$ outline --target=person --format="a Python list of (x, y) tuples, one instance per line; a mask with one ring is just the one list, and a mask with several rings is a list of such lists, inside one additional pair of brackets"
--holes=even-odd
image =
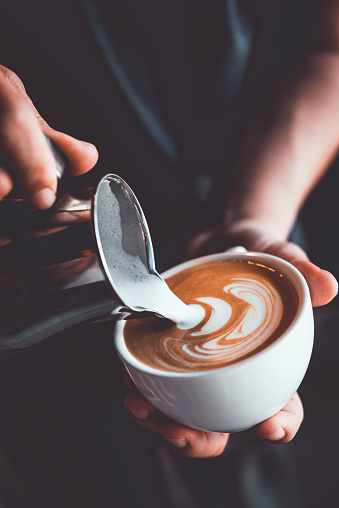
[[(0, 186), (1, 198), (10, 193), (14, 185), (14, 177), (20, 186), (27, 203), (38, 209), (48, 209), (54, 203), (57, 186), (54, 159), (43, 133), (47, 135), (66, 155), (73, 175), (80, 174), (91, 169), (97, 161), (98, 155), (95, 146), (75, 139), (64, 133), (55, 131), (42, 119), (25, 92), (23, 84), (13, 72), (1, 66), (0, 70), (1, 88), (2, 133), (1, 138), (2, 152), (9, 166), (0, 168)], [(160, 433), (174, 446), (180, 449), (187, 448), (186, 455), (191, 456), (211, 456), (222, 453), (229, 435), (214, 433), (203, 433), (182, 427), (178, 424), (166, 421), (159, 425), (157, 413), (153, 407), (139, 396), (133, 393), (126, 398), (126, 405), (133, 417), (147, 429)], [(330, 300), (335, 290), (335, 284), (330, 275), (314, 267), (308, 262), (304, 253), (293, 245), (267, 245), (268, 240), (258, 234), (258, 238), (251, 239), (251, 244), (245, 236), (237, 236), (238, 243), (244, 244), (253, 250), (261, 251), (283, 256), (294, 263), (306, 276), (311, 290), (314, 306)], [(260, 437), (274, 441), (286, 442), (292, 439), (302, 421), (302, 410), (298, 395), (294, 395), (285, 408), (277, 415), (258, 427), (256, 432)], [(194, 239), (188, 249), (187, 257), (198, 251), (196, 244), (216, 239), (219, 233), (209, 231)], [(240, 230), (243, 235), (244, 227), (250, 229), (251, 224), (244, 222)], [(216, 252), (225, 245), (220, 244), (211, 250)], [(236, 229), (227, 234), (238, 234)], [(235, 222), (232, 217), (231, 222), (233, 228)], [(265, 216), (265, 210), (259, 212)]]
[[(228, 97), (222, 96), (218, 106), (226, 101), (227, 107), (221, 108), (228, 123), (223, 123), (215, 112), (211, 113), (213, 132), (209, 139), (202, 125), (200, 136), (206, 136), (206, 152), (223, 145), (222, 126), (226, 129), (231, 140), (228, 158), (232, 165), (231, 175), (215, 180), (216, 191), (212, 188), (208, 194), (212, 196), (203, 231), (196, 227), (189, 239), (184, 238), (177, 259), (190, 258), (198, 255), (225, 250), (228, 246), (243, 245), (248, 249), (277, 255), (287, 260), (300, 270), (309, 285), (313, 306), (322, 306), (331, 301), (337, 293), (337, 283), (333, 275), (313, 264), (303, 249), (287, 239), (305, 201), (325, 173), (336, 154), (338, 146), (339, 103), (337, 99), (339, 59), (336, 20), (339, 14), (339, 1), (325, 2), (313, 0), (307, 25), (307, 40), (286, 54), (271, 68), (258, 61), (256, 79), (244, 75), (252, 56), (245, 43), (239, 46), (238, 56), (243, 54), (243, 67), (234, 71), (235, 86), (228, 89)], [(4, 162), (0, 168), (0, 198), (7, 196), (17, 181), (28, 204), (39, 209), (47, 209), (54, 203), (57, 187), (54, 161), (43, 134), (47, 135), (65, 155), (72, 175), (82, 175), (94, 167), (99, 156), (96, 147), (52, 128), (39, 115), (18, 76), (6, 67), (0, 66), (0, 155)], [(199, 432), (163, 418), (139, 393), (132, 391), (124, 398), (127, 409), (139, 426), (163, 437), (179, 455), (186, 457), (214, 457), (222, 453), (229, 438), (227, 434)], [(296, 393), (281, 412), (256, 427), (255, 432), (258, 437), (276, 443), (285, 443), (293, 439), (303, 419), (303, 409), (299, 397)], [(144, 129), (154, 135), (158, 143), (171, 159), (175, 149), (156, 114), (148, 121), (154, 110), (152, 100), (148, 115), (141, 115)], [(238, 93), (245, 80), (251, 93), (242, 95), (245, 111), (241, 111), (236, 144), (232, 139), (230, 125), (236, 117), (228, 104), (236, 105), (240, 110)], [(151, 231), (162, 238), (169, 219), (156, 222), (150, 214), (161, 204), (145, 205), (147, 218), (151, 217)], [(148, 174), (138, 175), (134, 177), (138, 185), (131, 184), (138, 196), (150, 182)], [(119, 84), (137, 111), (143, 110), (122, 77)], [(246, 24), (247, 17), (239, 11), (249, 49), (253, 45), (251, 31)], [(92, 2), (84, 2), (85, 13), (91, 12), (90, 20), (96, 19)], [(201, 91), (211, 96), (218, 91), (208, 90), (206, 83), (201, 83), (196, 102)], [(187, 213), (191, 225), (195, 213), (196, 222), (200, 221), (196, 205), (192, 206), (194, 214)], [(232, 19), (237, 3), (229, 1), (228, 20)], [(190, 196), (184, 195), (182, 199), (187, 211), (191, 205)], [(202, 52), (198, 61), (202, 66), (209, 56)], [(134, 56), (127, 45), (126, 53), (121, 53), (122, 57)], [(202, 13), (209, 12), (205, 5), (198, 14), (202, 23)], [(192, 143), (195, 139), (182, 136), (183, 142)], [(104, 12), (106, 2), (96, 2)], [(192, 128), (198, 141), (200, 130)], [(300, 10), (302, 17), (306, 13), (304, 4)], [(189, 156), (178, 167), (190, 162)], [(193, 157), (191, 166), (198, 165)], [(223, 43), (215, 38), (213, 44)], [(219, 139), (212, 139), (216, 131)], [(136, 145), (143, 156), (143, 149)], [(173, 238), (173, 224), (170, 233)], [(236, 38), (232, 43), (237, 47)]]

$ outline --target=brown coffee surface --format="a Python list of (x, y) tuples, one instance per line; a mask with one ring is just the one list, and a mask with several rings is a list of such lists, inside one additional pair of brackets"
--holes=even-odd
[(191, 267), (165, 280), (172, 291), (187, 304), (201, 305), (205, 312), (205, 317), (196, 327), (187, 330), (181, 329), (175, 324), (160, 318), (144, 318), (127, 322), (124, 331), (125, 343), (131, 354), (141, 362), (156, 369), (177, 372), (187, 372), (202, 371), (220, 368), (232, 364), (249, 357), (268, 346), (284, 333), (295, 318), (299, 304), (297, 293), (288, 278), (274, 269), (264, 265), (250, 261), (234, 260), (227, 260)]

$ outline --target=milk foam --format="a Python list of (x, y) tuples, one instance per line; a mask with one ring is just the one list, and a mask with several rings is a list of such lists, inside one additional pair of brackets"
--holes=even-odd
[(157, 274), (149, 273), (142, 232), (136, 220), (136, 213), (132, 202), (126, 195), (128, 191), (120, 186), (112, 189), (117, 193), (112, 192), (111, 186), (114, 178), (101, 183), (100, 191), (101, 197), (97, 204), (98, 225), (104, 262), (107, 266), (106, 271), (118, 295), (126, 306), (137, 312), (148, 310), (188, 328), (195, 327), (204, 316), (200, 307), (186, 305), (171, 291), (163, 279)]
[(220, 299), (212, 297), (203, 297), (196, 300), (205, 303), (210, 306), (212, 310), (210, 319), (207, 322), (199, 331), (193, 332), (192, 331), (191, 336), (196, 336), (205, 335), (213, 333), (226, 325), (230, 318), (232, 313), (232, 308), (230, 304)]
[[(192, 345), (190, 341), (182, 346), (183, 351), (190, 356), (204, 360), (218, 359), (235, 357), (239, 354), (243, 355), (247, 352), (256, 348), (267, 340), (280, 323), (282, 315), (282, 301), (280, 295), (269, 283), (263, 284), (253, 279), (238, 279), (233, 283), (224, 287), (225, 293), (230, 293), (248, 304), (247, 309), (240, 321), (235, 327), (227, 329), (227, 324), (232, 314), (232, 306), (223, 300), (215, 298), (198, 298), (212, 308), (211, 317), (203, 327), (198, 331), (190, 333), (191, 337), (202, 335), (213, 335), (212, 339), (208, 339), (201, 345)], [(168, 349), (168, 354), (172, 353)]]

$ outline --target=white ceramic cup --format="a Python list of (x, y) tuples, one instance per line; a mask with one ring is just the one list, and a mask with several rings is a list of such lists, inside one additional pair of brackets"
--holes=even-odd
[(250, 357), (228, 366), (208, 371), (188, 373), (179, 373), (162, 371), (146, 366), (129, 353), (124, 341), (123, 332), (125, 321), (117, 322), (115, 330), (115, 345), (118, 353), (138, 389), (152, 405), (177, 422), (196, 429), (220, 432), (233, 432), (247, 429), (274, 415), (282, 409), (297, 390), (306, 372), (312, 352), (314, 331), (313, 315), (309, 290), (305, 280), (298, 270), (289, 263), (277, 257), (266, 254), (251, 252), (238, 253), (233, 251), (203, 257), (185, 262), (161, 274), (165, 278), (190, 267), (219, 260), (240, 259), (258, 262), (278, 270), (290, 280), (297, 292), (299, 300), (299, 306), (295, 319), (287, 330), (269, 346)]

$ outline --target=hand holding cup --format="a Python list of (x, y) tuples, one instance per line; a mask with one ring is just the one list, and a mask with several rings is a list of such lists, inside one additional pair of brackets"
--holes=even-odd
[[(310, 291), (313, 305), (324, 305), (333, 298), (337, 292), (337, 282), (330, 273), (320, 269), (311, 263), (302, 249), (294, 244), (271, 238), (257, 225), (252, 225), (235, 224), (231, 231), (207, 231), (194, 239), (185, 249), (186, 257), (220, 249), (224, 246), (240, 243), (251, 249), (268, 253), (284, 258), (299, 268), (307, 281)], [(184, 447), (178, 448), (180, 455), (205, 457), (219, 455), (226, 445), (229, 434), (212, 433), (194, 430), (167, 419), (135, 390), (126, 397), (125, 403), (133, 418), (142, 426), (154, 432), (161, 434), (167, 440), (177, 439)], [(303, 418), (303, 410), (300, 398), (295, 393), (288, 403), (275, 415), (255, 426), (254, 431), (258, 437), (274, 442), (283, 443), (290, 441), (298, 430)]]

